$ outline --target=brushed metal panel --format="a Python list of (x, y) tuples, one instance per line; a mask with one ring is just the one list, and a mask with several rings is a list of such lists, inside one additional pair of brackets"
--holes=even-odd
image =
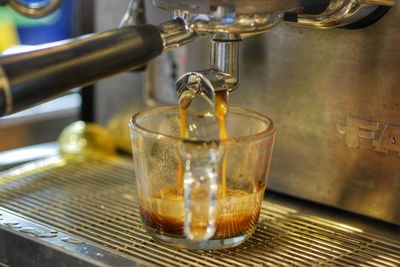
[[(400, 76), (400, 9), (396, 6), (378, 23), (362, 30), (353, 31), (337, 29), (329, 30), (321, 30), (283, 24), (274, 30), (256, 39), (250, 39), (245, 42), (241, 81), (241, 87), (231, 95), (232, 103), (257, 110), (271, 117), (278, 125), (276, 146), (271, 167), (270, 188), (284, 193), (399, 224), (400, 220), (400, 151), (398, 143), (400, 139), (400, 91), (398, 87)], [(379, 138), (385, 142), (379, 145)]]
[[(283, 23), (268, 33), (244, 41), (241, 71), (241, 84), (238, 90), (231, 94), (231, 104), (253, 109), (270, 116), (278, 125), (276, 147), (272, 161), (269, 188), (283, 193), (387, 221), (400, 225), (400, 176), (400, 90), (397, 85), (400, 78), (400, 8), (396, 6), (376, 24), (362, 30), (349, 30), (335, 29), (325, 30), (302, 27), (294, 24)], [(98, 110), (104, 115), (99, 116), (101, 122), (116, 110), (110, 106), (110, 99), (117, 103), (119, 98), (128, 103), (127, 93), (115, 94), (120, 88), (137, 94), (140, 83), (119, 80), (117, 87), (113, 79), (100, 84)], [(188, 71), (208, 68), (209, 46), (207, 40), (203, 39), (188, 46)], [(165, 12), (157, 11), (148, 5), (149, 22), (158, 22), (161, 16), (165, 18)], [(111, 8), (98, 8), (99, 19), (105, 13), (110, 12)]]

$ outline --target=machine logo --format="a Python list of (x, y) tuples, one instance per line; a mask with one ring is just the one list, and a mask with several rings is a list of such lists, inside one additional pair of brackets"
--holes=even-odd
[(345, 144), (350, 147), (354, 147), (355, 148), (360, 147), (360, 138), (368, 139), (372, 139), (372, 145), (377, 152), (385, 153), (394, 152), (400, 156), (400, 126), (396, 126), (391, 124), (386, 124), (381, 128), (379, 122), (367, 120), (360, 119), (348, 116), (346, 120), (346, 125), (342, 125), (338, 124), (336, 128), (339, 134), (345, 135)]

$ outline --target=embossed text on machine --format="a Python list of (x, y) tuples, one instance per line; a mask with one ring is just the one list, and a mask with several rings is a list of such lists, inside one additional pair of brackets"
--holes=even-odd
[(345, 143), (347, 146), (356, 148), (360, 147), (360, 138), (368, 139), (372, 140), (372, 145), (375, 151), (384, 153), (395, 152), (400, 156), (400, 126), (389, 123), (383, 124), (379, 122), (375, 121), (361, 119), (350, 116), (348, 116), (345, 125), (337, 124), (336, 129), (339, 134), (345, 135)]

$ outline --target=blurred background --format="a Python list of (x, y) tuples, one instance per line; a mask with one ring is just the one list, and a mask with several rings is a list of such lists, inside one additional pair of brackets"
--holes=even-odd
[[(42, 18), (27, 18), (19, 14), (8, 6), (4, 7), (0, 6), (0, 52), (5, 54), (32, 49), (32, 46), (66, 39), (86, 33), (93, 32), (93, 1), (89, 0), (64, 0), (62, 5), (54, 13)], [(24, 146), (54, 141), (65, 126), (80, 118), (82, 113), (81, 109), (82, 101), (90, 102), (93, 92), (89, 89), (85, 92), (78, 88), (52, 101), (34, 107), (28, 110), (0, 119), (0, 151), (11, 149)], [(23, 2), (31, 4), (41, 4), (49, 0), (22, 0)], [(89, 112), (88, 116), (92, 116)]]
[[(74, 10), (76, 9), (77, 1), (73, 0), (65, 0), (60, 8), (52, 14), (44, 18), (34, 19), (24, 17), (9, 7), (0, 7), (0, 52), (3, 52), (7, 49), (16, 45), (34, 45), (71, 38), (74, 34)], [(31, 3), (46, 2), (45, 0), (24, 0), (24, 2)]]

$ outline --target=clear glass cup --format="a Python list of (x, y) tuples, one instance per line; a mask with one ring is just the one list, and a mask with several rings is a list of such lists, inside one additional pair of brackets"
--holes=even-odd
[(268, 118), (258, 113), (239, 108), (230, 108), (226, 121), (229, 138), (220, 140), (220, 127), (213, 115), (188, 111), (186, 123), (187, 135), (181, 139), (181, 118), (179, 108), (175, 106), (154, 108), (134, 115), (130, 122), (132, 148), (138, 192), (141, 219), (146, 230), (156, 240), (182, 248), (193, 249), (219, 249), (231, 247), (241, 244), (254, 232), (258, 219), (266, 185), (275, 135), (275, 124)]

